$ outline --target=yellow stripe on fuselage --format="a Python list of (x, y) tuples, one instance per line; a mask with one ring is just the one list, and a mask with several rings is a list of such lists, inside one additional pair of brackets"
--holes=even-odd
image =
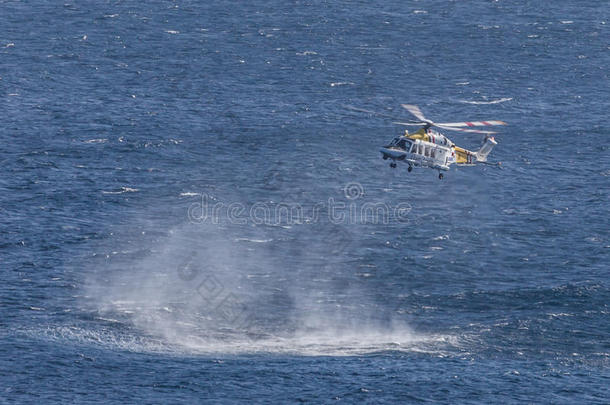
[(428, 142), (430, 142), (430, 138), (428, 134), (426, 134), (425, 130), (422, 128), (412, 134), (407, 135), (408, 138), (412, 139), (416, 139)]
[(472, 163), (473, 159), (472, 156), (474, 155), (473, 152), (467, 150), (459, 147), (455, 145), (456, 163), (459, 164), (465, 164)]

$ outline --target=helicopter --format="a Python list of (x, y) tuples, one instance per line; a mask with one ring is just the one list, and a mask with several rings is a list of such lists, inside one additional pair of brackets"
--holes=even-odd
[[(466, 128), (464, 127), (507, 125), (502, 121), (476, 121), (470, 122), (436, 123), (426, 118), (416, 105), (403, 104), (401, 105), (421, 122), (393, 122), (394, 124), (410, 126), (422, 126), (419, 130), (410, 134), (407, 129), (404, 134), (395, 138), (387, 145), (379, 148), (384, 160), (391, 159), (390, 167), (396, 168), (398, 161), (408, 164), (408, 172), (412, 171), (413, 167), (421, 167), (435, 169), (439, 171), (439, 179), (443, 179), (443, 171), (448, 171), (451, 164), (455, 164), (459, 166), (473, 166), (477, 164), (485, 164), (499, 166), (501, 163), (491, 163), (487, 162), (488, 155), (497, 143), (492, 135), (496, 132)], [(444, 135), (436, 131), (433, 127), (447, 130), (486, 134), (483, 144), (478, 151), (472, 151), (459, 147)], [(370, 111), (359, 109), (361, 111), (371, 112)]]

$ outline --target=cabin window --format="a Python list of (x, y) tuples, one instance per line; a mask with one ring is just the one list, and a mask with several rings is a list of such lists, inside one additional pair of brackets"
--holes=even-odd
[(429, 147), (425, 147), (424, 150), (424, 155), (427, 157), (431, 156), (430, 155), (430, 149)]
[(398, 143), (398, 147), (404, 150), (406, 149), (406, 141), (405, 139), (401, 139)]
[(430, 156), (431, 158), (435, 158), (436, 156), (436, 149), (434, 148), (432, 148), (430, 152)]
[(418, 146), (418, 154), (423, 155), (423, 146), (424, 145), (420, 144)]

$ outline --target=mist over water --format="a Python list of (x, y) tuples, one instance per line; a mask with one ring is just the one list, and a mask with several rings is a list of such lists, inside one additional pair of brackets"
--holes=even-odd
[[(245, 209), (246, 214), (237, 219), (221, 216), (227, 212), (208, 208), (197, 216), (192, 215), (198, 203), (192, 203), (189, 209), (190, 220), (173, 228), (151, 245), (135, 248), (148, 253), (138, 258), (117, 256), (104, 268), (90, 273), (85, 302), (103, 318), (120, 320), (170, 345), (197, 352), (283, 352), (299, 354), (330, 354), (375, 352), (381, 350), (407, 350), (427, 340), (438, 340), (443, 338), (414, 334), (396, 308), (378, 302), (378, 291), (367, 283), (372, 265), (364, 265), (358, 261), (357, 251), (363, 247), (358, 235), (359, 228), (386, 226), (395, 209), (378, 203), (375, 212), (355, 203), (364, 193), (361, 184), (358, 191), (342, 190), (345, 196), (330, 200), (336, 207), (329, 207), (328, 201), (303, 207), (299, 204), (283, 202), (257, 205), (255, 209)], [(251, 223), (264, 218), (266, 223)]]

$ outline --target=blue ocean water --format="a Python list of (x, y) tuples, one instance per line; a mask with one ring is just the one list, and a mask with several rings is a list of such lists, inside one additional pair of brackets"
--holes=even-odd
[[(2, 103), (0, 201), (0, 397), (3, 402), (36, 403), (297, 402), (606, 403), (610, 400), (609, 253), (609, 119), (610, 9), (605, 1), (536, 1), (235, 2), (153, 1), (55, 2), (0, 1), (0, 86)], [(490, 158), (503, 166), (452, 168), (440, 182), (434, 170), (390, 168), (377, 149), (405, 129), (391, 122), (411, 119), (400, 103), (418, 104), (429, 119), (440, 121), (505, 120)], [(478, 134), (446, 133), (459, 145), (476, 150), (482, 139)], [(355, 110), (379, 111), (383, 116)]]

